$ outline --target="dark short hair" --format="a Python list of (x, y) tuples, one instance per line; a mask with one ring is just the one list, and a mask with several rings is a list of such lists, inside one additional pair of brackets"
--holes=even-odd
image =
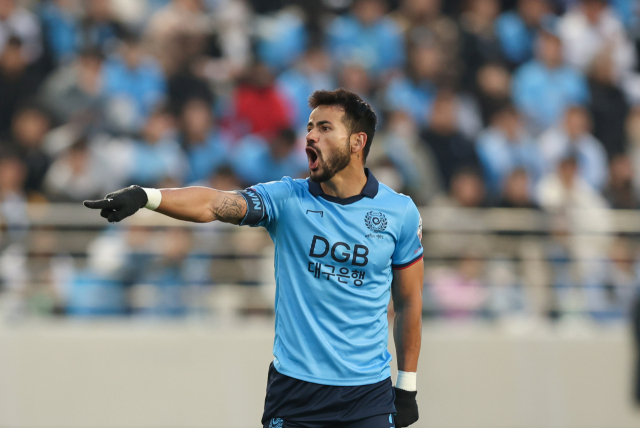
[(314, 109), (321, 105), (332, 106), (340, 106), (345, 112), (342, 121), (350, 134), (364, 132), (367, 136), (367, 140), (363, 151), (364, 159), (366, 160), (374, 137), (377, 120), (377, 116), (372, 107), (356, 94), (341, 88), (334, 91), (319, 90), (314, 92), (309, 98), (308, 102), (310, 107)]

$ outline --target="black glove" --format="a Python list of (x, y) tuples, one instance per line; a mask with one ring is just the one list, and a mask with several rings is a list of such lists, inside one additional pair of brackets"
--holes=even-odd
[(113, 192), (106, 195), (105, 199), (94, 201), (84, 201), (85, 206), (92, 209), (101, 209), (100, 215), (105, 218), (110, 222), (118, 222), (127, 217), (132, 215), (147, 204), (148, 200), (146, 192), (139, 186), (134, 185), (130, 187)]
[(396, 411), (395, 424), (397, 428), (409, 426), (418, 420), (419, 416), (417, 403), (416, 399), (417, 391), (407, 391), (393, 387), (396, 395), (395, 402)]

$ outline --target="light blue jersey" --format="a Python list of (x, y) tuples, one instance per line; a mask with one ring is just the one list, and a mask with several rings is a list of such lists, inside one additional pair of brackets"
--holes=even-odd
[(286, 177), (279, 181), (256, 185), (243, 193), (250, 209), (242, 223), (266, 228), (275, 244), (275, 272), (276, 282), (274, 366), (279, 373), (304, 381), (335, 386), (366, 385), (389, 378), (391, 356), (387, 350), (388, 340), (387, 308), (390, 298), (390, 288), (394, 269), (406, 268), (422, 259), (421, 222), (418, 210), (412, 200), (379, 183), (367, 169), (368, 180), (361, 195), (343, 199), (325, 195), (319, 183)]

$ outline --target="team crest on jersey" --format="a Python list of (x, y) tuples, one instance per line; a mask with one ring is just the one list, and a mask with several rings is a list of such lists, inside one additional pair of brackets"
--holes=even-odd
[(386, 216), (381, 212), (371, 211), (366, 214), (365, 219), (365, 223), (368, 228), (372, 231), (378, 233), (376, 232), (381, 232), (385, 230), (387, 226), (387, 221)]
[(279, 418), (275, 418), (270, 421), (269, 428), (282, 428), (283, 426), (283, 419)]

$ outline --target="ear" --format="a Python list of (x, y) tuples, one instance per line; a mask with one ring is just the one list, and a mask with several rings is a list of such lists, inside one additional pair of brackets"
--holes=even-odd
[(351, 134), (350, 138), (351, 153), (358, 153), (362, 151), (366, 145), (367, 137), (366, 133), (360, 132), (361, 133)]

